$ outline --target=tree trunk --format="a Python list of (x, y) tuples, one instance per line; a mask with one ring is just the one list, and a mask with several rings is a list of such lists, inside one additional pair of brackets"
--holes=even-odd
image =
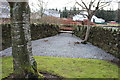
[(90, 32), (90, 28), (91, 18), (93, 17), (89, 18), (88, 19), (88, 23), (86, 32), (84, 40), (81, 41), (81, 43), (86, 44), (86, 43), (88, 40)]
[(11, 27), (12, 31), (11, 30), (12, 35), (11, 33), (12, 39), (12, 48), (13, 62), (14, 72), (15, 78), (36, 78), (40, 77), (38, 72), (37, 70), (37, 66), (36, 62), (33, 57), (32, 53), (31, 40), (30, 24), (30, 11), (29, 7), (28, 2), (14, 2), (14, 5), (13, 3), (11, 4), (9, 3), (11, 7), (11, 25), (12, 23)]

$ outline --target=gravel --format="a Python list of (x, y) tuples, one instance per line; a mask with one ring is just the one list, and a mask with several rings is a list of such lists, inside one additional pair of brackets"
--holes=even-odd
[[(87, 43), (89, 44), (75, 44), (75, 42), (81, 41), (81, 39), (75, 36), (68, 33), (61, 33), (61, 34), (54, 36), (41, 39), (33, 41), (32, 42), (32, 51), (34, 56), (45, 56), (60, 57), (64, 57), (79, 58), (83, 58), (98, 59), (106, 60), (111, 61), (117, 61), (120, 59), (116, 58), (110, 54), (105, 52), (105, 51), (97, 47), (92, 45), (93, 44)], [(12, 48), (8, 48), (2, 51), (0, 51), (0, 55), (1, 54), (0, 56), (10, 56), (12, 55)]]

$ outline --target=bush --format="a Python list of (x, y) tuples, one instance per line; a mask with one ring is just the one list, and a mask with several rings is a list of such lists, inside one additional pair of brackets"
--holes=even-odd
[[(120, 60), (120, 28), (112, 28), (98, 27), (93, 26), (92, 28), (91, 26), (91, 29), (88, 41), (92, 43), (92, 44), (101, 48), (107, 52), (110, 53), (115, 56), (119, 58)], [(86, 30), (86, 26), (79, 26), (76, 28), (79, 28), (75, 31), (75, 35), (81, 38), (82, 39), (84, 39)]]
[[(31, 32), (32, 41), (33, 40), (35, 40), (47, 37), (55, 35), (58, 33), (58, 26), (57, 25), (45, 24), (30, 24)], [(0, 25), (2, 28), (2, 49), (5, 49), (11, 46), (11, 25), (9, 24), (0, 24)]]

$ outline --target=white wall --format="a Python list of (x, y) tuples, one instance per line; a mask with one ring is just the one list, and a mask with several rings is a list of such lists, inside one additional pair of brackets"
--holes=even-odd
[[(74, 16), (73, 15), (73, 20), (76, 21), (76, 20), (85, 21), (83, 20), (88, 19), (87, 16), (84, 16), (88, 14), (86, 13), (88, 12), (81, 12), (82, 14), (86, 14), (83, 16), (84, 15), (78, 14)], [(92, 20), (91, 18), (91, 22), (95, 22), (93, 21), (94, 19), (96, 23), (104, 23), (105, 21), (105, 20), (101, 18), (97, 18), (97, 17), (93, 15)]]

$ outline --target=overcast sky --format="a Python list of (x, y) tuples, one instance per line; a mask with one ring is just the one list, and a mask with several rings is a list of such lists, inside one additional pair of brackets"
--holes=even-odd
[[(63, 10), (62, 9), (65, 7), (67, 7), (67, 9), (71, 9), (69, 8), (76, 6), (77, 8), (78, 6), (80, 10), (81, 8), (81, 7), (77, 5), (75, 5), (75, 1), (78, 1), (80, 4), (80, 0), (41, 0), (44, 1), (44, 7), (48, 9), (53, 9), (51, 8), (57, 9), (55, 8)], [(112, 1), (111, 5), (105, 8), (106, 9), (108, 9), (109, 11), (110, 8), (114, 10), (117, 10), (118, 8), (118, 3), (116, 2), (120, 1), (120, 0), (112, 0)], [(30, 5), (32, 9), (37, 10), (40, 8), (36, 5), (39, 3), (38, 0), (29, 0)], [(9, 0), (12, 1), (20, 1), (18, 2), (22, 1), (26, 1), (24, 0)], [(82, 1), (86, 1), (86, 3), (91, 0), (84, 0)], [(5, 0), (0, 0), (1, 1), (7, 1)], [(96, 0), (96, 1), (97, 1), (98, 0)]]
[[(74, 6), (74, 5), (77, 7), (82, 8), (80, 7), (77, 5), (76, 5), (75, 4), (75, 0), (43, 0), (46, 5), (45, 7), (48, 9), (50, 9), (54, 8), (55, 10), (55, 8), (62, 9), (65, 7), (67, 7), (69, 9)], [(114, 10), (117, 10), (118, 8), (118, 3), (116, 2), (120, 1), (120, 0), (111, 0), (113, 1), (110, 6), (109, 6), (104, 9), (110, 9), (110, 8)], [(38, 3), (37, 0), (29, 0), (31, 5), (32, 2), (34, 5), (35, 8), (36, 6), (36, 10), (38, 8), (36, 4)], [(85, 0), (87, 4), (87, 1), (89, 1), (89, 0)], [(77, 0), (78, 2), (81, 0)]]

